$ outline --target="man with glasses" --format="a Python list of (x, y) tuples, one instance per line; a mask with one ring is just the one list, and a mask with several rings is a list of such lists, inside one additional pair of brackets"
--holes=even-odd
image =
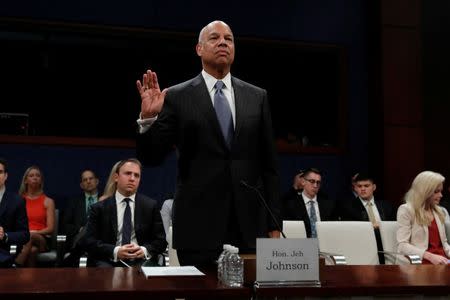
[(283, 220), (299, 220), (304, 221), (307, 236), (315, 238), (317, 237), (316, 228), (316, 222), (321, 221), (335, 220), (335, 203), (319, 192), (322, 181), (321, 172), (315, 168), (311, 168), (306, 170), (305, 170), (302, 179), (303, 190), (297, 192), (297, 193), (283, 199)]

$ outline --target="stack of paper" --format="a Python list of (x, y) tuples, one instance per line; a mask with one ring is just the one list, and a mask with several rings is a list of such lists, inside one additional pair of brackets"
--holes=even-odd
[(141, 269), (144, 275), (148, 278), (148, 277), (163, 276), (205, 276), (205, 274), (200, 271), (194, 266), (173, 266), (171, 267), (141, 267)]

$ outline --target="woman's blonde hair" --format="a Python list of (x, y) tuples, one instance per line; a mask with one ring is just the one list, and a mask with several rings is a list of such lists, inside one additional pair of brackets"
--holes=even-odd
[(23, 195), (28, 192), (28, 187), (26, 183), (25, 183), (27, 178), (29, 174), (32, 170), (36, 170), (40, 173), (41, 179), (40, 191), (43, 192), (44, 184), (44, 177), (42, 172), (38, 166), (34, 165), (32, 165), (26, 170), (23, 176), (19, 190), (19, 195)]
[(100, 200), (104, 200), (108, 198), (113, 196), (116, 190), (116, 183), (114, 179), (114, 174), (118, 172), (117, 171), (119, 164), (121, 164), (122, 160), (118, 160), (113, 166), (111, 170), (107, 181), (105, 186), (103, 194), (100, 198)]
[[(416, 222), (420, 225), (424, 225), (429, 226), (433, 220), (429, 220), (426, 216), (425, 206), (428, 199), (434, 195), (439, 186), (445, 181), (445, 177), (438, 173), (431, 171), (423, 171), (417, 175), (413, 181), (411, 186), (408, 192), (406, 193), (404, 198), (405, 202), (412, 206), (415, 212)], [(443, 224), (445, 217), (441, 209), (438, 209), (434, 203), (430, 203), (430, 209), (438, 214), (439, 218)]]

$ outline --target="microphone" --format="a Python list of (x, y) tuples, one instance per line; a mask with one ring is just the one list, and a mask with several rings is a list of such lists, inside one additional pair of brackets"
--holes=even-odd
[(280, 231), (284, 239), (286, 236), (282, 230), (282, 229), (272, 211), (267, 204), (267, 203), (262, 195), (259, 190), (255, 187), (249, 184), (243, 180), (242, 181), (241, 179), (240, 184), (247, 188), (252, 190), (256, 192), (259, 198), (263, 204), (267, 212), (269, 212), (270, 215), (272, 220), (275, 224), (278, 230), (279, 231)]

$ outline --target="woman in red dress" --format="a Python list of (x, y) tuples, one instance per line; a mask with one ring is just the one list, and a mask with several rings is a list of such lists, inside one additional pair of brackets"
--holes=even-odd
[[(405, 204), (401, 205), (397, 212), (397, 222), (399, 226), (397, 233), (398, 251), (400, 253), (410, 255), (419, 255), (422, 259), (422, 264), (447, 264), (450, 256), (450, 247), (447, 240), (444, 223), (445, 215), (438, 205), (442, 195), (443, 184), (445, 179), (441, 174), (430, 171), (424, 171), (417, 175), (405, 197)], [(406, 261), (398, 257), (398, 263)]]
[(43, 191), (43, 186), (44, 182), (41, 170), (36, 166), (32, 166), (25, 171), (19, 191), (19, 194), (25, 199), (30, 235), (30, 240), (23, 248), (16, 260), (17, 264), (28, 267), (34, 267), (36, 264), (36, 257), (39, 252), (44, 252), (48, 250), (48, 241), (52, 234), (54, 229), (55, 215), (55, 205), (53, 200), (45, 195)]

